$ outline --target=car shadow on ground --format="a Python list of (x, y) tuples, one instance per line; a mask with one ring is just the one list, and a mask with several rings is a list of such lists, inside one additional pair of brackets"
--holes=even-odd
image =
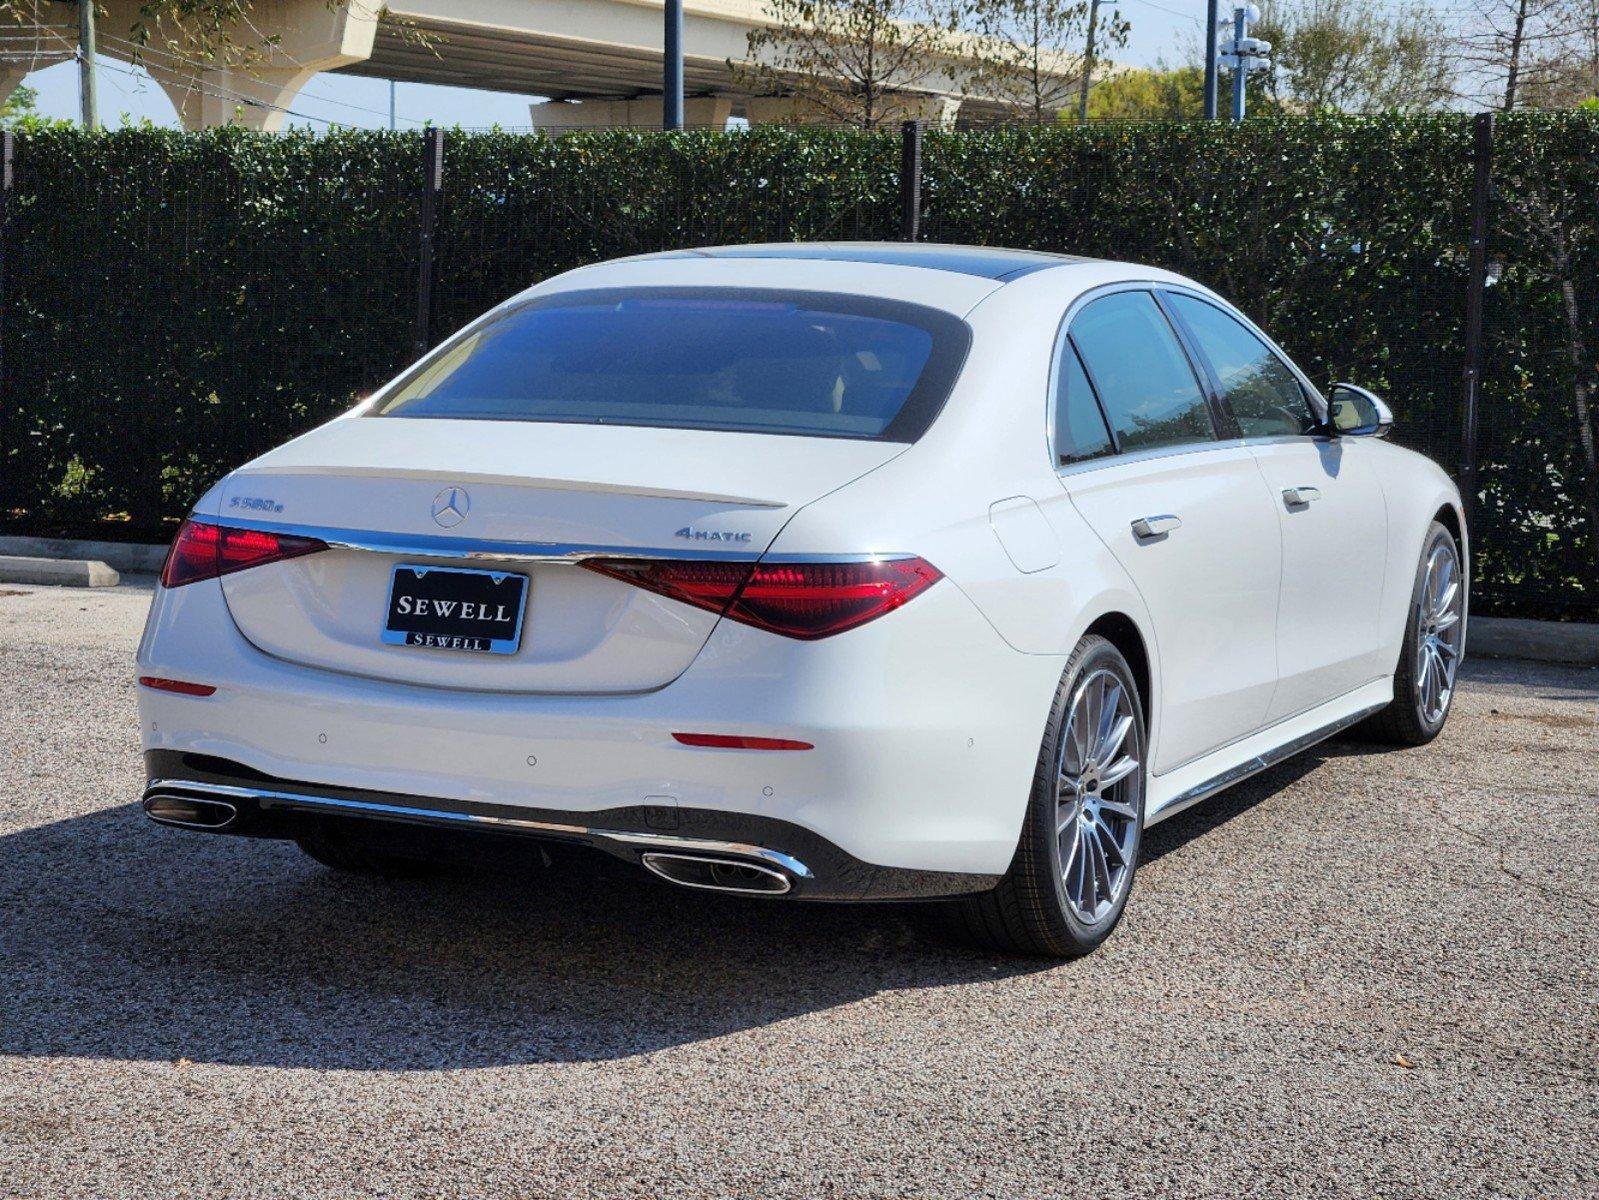
[[(416, 1070), (613, 1059), (714, 1038), (893, 990), (979, 982), (1045, 970), (1075, 971), (1074, 965), (999, 956), (960, 945), (930, 906), (808, 905), (725, 897), (673, 888), (624, 863), (584, 854), (540, 868), (395, 883), (340, 875), (316, 866), (291, 845), (162, 830), (126, 805), (0, 837), (0, 975), (7, 993), (0, 1015), (0, 1055), (93, 1057), (362, 1070)], [(1146, 838), (1146, 863), (1214, 829), (1314, 769), (1317, 759), (1306, 755), (1154, 828)]]

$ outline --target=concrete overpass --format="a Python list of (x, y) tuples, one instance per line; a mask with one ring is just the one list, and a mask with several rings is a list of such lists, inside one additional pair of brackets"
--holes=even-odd
[[(385, 21), (379, 19), (380, 0), (353, 0), (334, 10), (323, 0), (256, 0), (252, 12), (254, 34), (280, 39), (274, 44), (258, 43), (262, 56), (247, 69), (216, 69), (158, 48), (146, 52), (143, 65), (169, 94), (185, 127), (196, 128), (233, 123), (266, 130), (281, 128), (298, 91), (318, 72), (335, 71), (397, 80), (547, 96), (551, 101), (531, 106), (532, 125), (549, 130), (627, 125), (658, 126), (661, 118), (662, 0), (390, 0)], [(748, 58), (748, 33), (773, 24), (760, 0), (684, 0), (685, 120), (690, 125), (721, 127), (732, 114), (757, 122), (806, 119), (791, 98), (752, 95), (728, 64)], [(982, 118), (1000, 111), (992, 99), (962, 95), (949, 77), (959, 55), (907, 84), (902, 105), (910, 117), (951, 124), (959, 113)], [(137, 0), (103, 0), (100, 52), (127, 59), (133, 52), (125, 37), (137, 14)], [(75, 31), (76, 6), (41, 2), (41, 24)], [(0, 87), (7, 95), (29, 66), (0, 62)], [(1078, 64), (1074, 56), (1060, 55), (1054, 69), (1062, 77), (1072, 77)]]

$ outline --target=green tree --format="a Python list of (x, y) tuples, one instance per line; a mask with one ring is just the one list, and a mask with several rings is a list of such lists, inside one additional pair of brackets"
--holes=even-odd
[(1203, 115), (1203, 69), (1197, 66), (1169, 67), (1158, 65), (1152, 68), (1136, 68), (1117, 71), (1100, 81), (1089, 94), (1089, 119), (1149, 120), (1193, 118)]
[(1273, 69), (1264, 73), (1266, 89), (1286, 111), (1309, 113), (1337, 111), (1366, 113), (1392, 110), (1415, 111), (1439, 107), (1453, 92), (1452, 48), (1437, 15), (1421, 0), (1391, 9), (1380, 0), (1281, 0), (1267, 5), (1257, 34), (1273, 43)]
[(11, 127), (37, 116), (37, 91), (27, 86), (19, 86), (9, 97), (0, 103), (0, 127)]

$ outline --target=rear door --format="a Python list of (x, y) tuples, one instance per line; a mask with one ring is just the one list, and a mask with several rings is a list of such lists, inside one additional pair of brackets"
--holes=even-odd
[(1178, 338), (1150, 291), (1131, 288), (1093, 299), (1076, 314), (1061, 345), (1056, 433), (1062, 480), (1075, 505), (1133, 579), (1153, 619), (1162, 700), (1153, 749), (1153, 770), (1162, 774), (1262, 726), (1277, 681), (1275, 628), (1282, 548), (1276, 516), (1253, 454), (1239, 442), (1220, 440), (1221, 424)]
[(1322, 437), (1303, 382), (1282, 356), (1237, 314), (1208, 299), (1176, 290), (1163, 295), (1194, 341), (1231, 418), (1236, 421), (1268, 485), (1282, 534), (1283, 562), (1281, 601), (1277, 627), (1279, 686), (1268, 711), (1268, 720), (1284, 719), (1341, 695), (1385, 673), (1378, 659), (1378, 627), (1386, 543), (1386, 507), (1379, 479), (1358, 440)]

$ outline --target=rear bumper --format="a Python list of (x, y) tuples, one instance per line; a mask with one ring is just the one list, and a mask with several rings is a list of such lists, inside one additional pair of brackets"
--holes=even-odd
[[(1015, 851), (1044, 725), (1062, 665), (1058, 658), (1011, 650), (958, 588), (942, 582), (896, 613), (835, 638), (803, 643), (722, 621), (691, 666), (667, 686), (648, 692), (579, 695), (476, 692), (341, 674), (277, 659), (254, 647), (234, 625), (215, 580), (157, 592), (139, 656), (138, 673), (215, 687), (207, 698), (138, 689), (144, 749), (231, 763), (225, 772), (291, 783), (287, 789), (427, 799), (421, 807), (507, 813), (585, 829), (610, 828), (616, 814), (672, 809), (685, 824), (703, 823), (708, 837), (754, 843), (794, 855), (817, 872), (805, 851), (811, 837), (858, 865), (991, 879), (1006, 870)], [(815, 749), (791, 752), (691, 747), (674, 740), (675, 731), (801, 740)], [(202, 777), (163, 765), (150, 776), (204, 782)], [(649, 830), (641, 816), (622, 830)], [(771, 827), (783, 836), (755, 836)]]
[[(580, 813), (338, 788), (267, 776), (239, 764), (200, 755), (158, 750), (146, 752), (145, 810), (156, 822), (200, 831), (245, 836), (292, 839), (310, 834), (327, 821), (349, 821), (416, 833), (402, 848), (425, 856), (435, 849), (433, 833), (452, 839), (536, 840), (582, 844), (646, 866), (646, 856), (678, 854), (759, 867), (787, 882), (780, 894), (797, 899), (834, 901), (939, 899), (988, 890), (998, 882), (998, 876), (884, 867), (862, 862), (813, 832), (791, 822), (756, 815), (642, 805)], [(162, 801), (198, 800), (216, 814), (201, 821), (176, 820), (162, 813)]]

